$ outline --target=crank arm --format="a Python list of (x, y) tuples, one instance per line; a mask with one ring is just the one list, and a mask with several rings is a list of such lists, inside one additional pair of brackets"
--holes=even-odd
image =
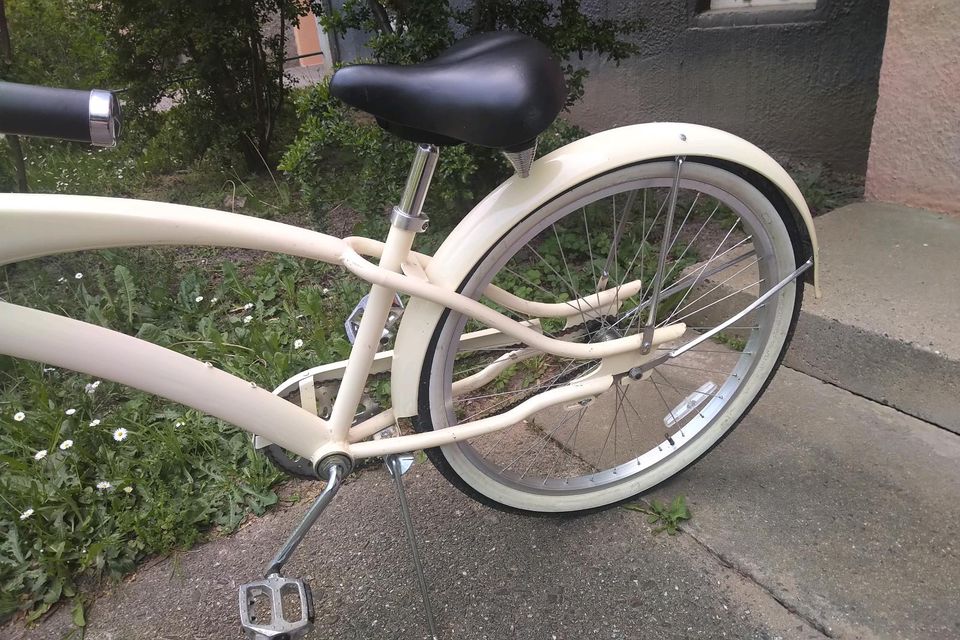
[(313, 626), (314, 616), (313, 600), (309, 585), (302, 580), (282, 577), (281, 570), (303, 538), (335, 496), (349, 470), (350, 462), (341, 456), (332, 456), (327, 462), (325, 470), (319, 472), (321, 476), (326, 478), (327, 483), (300, 523), (271, 561), (263, 579), (239, 586), (239, 605), (241, 626), (248, 640), (297, 640), (307, 634)]

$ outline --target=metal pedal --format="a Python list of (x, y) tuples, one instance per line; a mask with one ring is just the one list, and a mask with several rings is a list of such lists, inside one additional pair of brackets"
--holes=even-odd
[(280, 572), (306, 534), (335, 496), (352, 465), (350, 460), (341, 455), (335, 454), (322, 459), (318, 465), (318, 474), (326, 479), (327, 484), (308, 510), (303, 519), (271, 561), (265, 573), (267, 578), (239, 586), (239, 602), (241, 625), (248, 640), (294, 640), (303, 636), (312, 628), (314, 616), (313, 600), (309, 586), (302, 580), (281, 577)]
[[(386, 344), (393, 336), (404, 311), (404, 306), (398, 294), (395, 294), (380, 340), (382, 344)], [(346, 334), (350, 343), (354, 345), (363, 314), (369, 301), (369, 295), (364, 295), (345, 321), (344, 326)]]
[(312, 628), (314, 616), (313, 600), (310, 588), (303, 580), (286, 578), (273, 573), (265, 579), (242, 585), (239, 592), (239, 598), (241, 625), (248, 640), (294, 640), (303, 636)]

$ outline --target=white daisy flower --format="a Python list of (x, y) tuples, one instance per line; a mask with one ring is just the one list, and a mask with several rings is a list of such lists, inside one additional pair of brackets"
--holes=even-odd
[(183, 426), (184, 423), (180, 421), (176, 421), (174, 426), (176, 427), (174, 428), (179, 428)]
[(218, 302), (218, 298), (216, 297), (214, 297), (210, 300), (211, 304), (215, 304)]
[(45, 449), (37, 451), (34, 455), (34, 459), (37, 461), (43, 460), (48, 454), (48, 451)]
[(22, 411), (18, 411), (20, 412), (15, 413), (13, 417), (14, 420), (18, 422), (22, 422), (25, 418), (26, 417), (24, 412)]
[(34, 508), (30, 507), (20, 514), (20, 520), (25, 520), (34, 514)]
[(113, 433), (113, 437), (115, 441), (120, 442), (124, 441), (128, 436), (128, 432), (125, 428), (121, 428), (116, 429)]
[(59, 446), (60, 449), (65, 451), (71, 448), (74, 444), (73, 440), (69, 439), (67, 439), (62, 442)]
[(248, 303), (244, 305), (243, 309), (245, 310), (249, 310), (253, 309), (254, 305), (253, 303)]
[(244, 324), (248, 324), (253, 320), (252, 316), (248, 315), (243, 318), (243, 322)]
[(304, 346), (304, 341), (301, 339), (296, 339), (293, 344), (294, 348), (296, 349), (300, 349)]
[(102, 420), (98, 419), (93, 419), (89, 424), (90, 427), (95, 427), (100, 425)]
[(58, 280), (58, 283), (64, 283), (68, 280), (64, 277), (60, 277)]
[(205, 298), (201, 295), (197, 295), (195, 299), (195, 302), (198, 303), (202, 302), (204, 299)]
[(124, 492), (128, 494), (132, 492), (133, 491), (133, 487), (131, 486), (125, 486), (123, 489)]
[(85, 392), (90, 395), (94, 394), (101, 383), (98, 379), (96, 382), (85, 384)]
[(84, 277), (82, 272), (77, 272), (74, 277), (76, 280), (80, 280)]
[(322, 290), (322, 294), (325, 295), (329, 294), (329, 291), (331, 291), (327, 288), (323, 288)]
[(112, 486), (111, 482), (105, 481), (101, 481), (97, 482), (96, 487), (99, 490), (106, 490), (110, 489)]
[(70, 408), (65, 411), (65, 415), (70, 416), (74, 415), (76, 413), (76, 409), (72, 408)]

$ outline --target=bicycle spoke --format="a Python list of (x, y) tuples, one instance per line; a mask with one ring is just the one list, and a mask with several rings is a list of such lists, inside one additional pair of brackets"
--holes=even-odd
[(672, 408), (665, 398), (660, 390), (660, 385), (653, 381), (651, 377), (648, 381), (651, 383), (662, 401), (674, 423), (678, 421), (677, 420)]
[[(547, 294), (552, 299), (554, 298), (554, 294), (538, 284), (534, 283), (525, 277), (508, 267), (504, 267), (504, 270), (527, 283), (531, 286), (536, 288)], [(576, 305), (569, 301), (562, 302), (580, 314), (583, 311)]]
[(729, 294), (719, 299), (683, 316), (677, 319), (677, 322), (681, 322), (685, 319), (701, 312), (717, 304), (753, 287), (761, 284), (765, 280), (761, 279), (756, 282), (745, 286), (740, 289)]
[(687, 245), (682, 253), (675, 261), (673, 266), (665, 278), (665, 281), (669, 282), (671, 277), (675, 271), (677, 266), (681, 264), (682, 260), (686, 255), (689, 250), (694, 244), (715, 214), (719, 209), (721, 205), (718, 203), (711, 213), (691, 240)]
[(602, 463), (603, 455), (610, 437), (611, 432), (615, 426), (617, 416), (622, 405), (622, 399), (618, 398), (618, 403), (614, 413), (614, 417), (608, 430), (599, 455), (597, 461), (597, 467), (599, 468)]
[(703, 276), (703, 274), (712, 262), (717, 257), (717, 252), (721, 249), (740, 222), (739, 217), (727, 232), (723, 239), (714, 251), (710, 258), (700, 269), (697, 276), (692, 284), (678, 303), (677, 306), (681, 305), (689, 294), (699, 283)]
[(589, 261), (595, 287), (599, 282), (596, 273), (592, 248), (591, 236), (589, 230), (585, 208), (581, 209), (583, 218), (589, 255)]
[[(704, 277), (709, 277), (725, 270), (738, 263), (755, 255), (753, 251), (749, 251), (721, 265), (715, 267), (706, 273)], [(625, 313), (615, 322), (610, 325), (612, 329), (618, 326), (623, 322), (631, 318), (648, 306), (648, 300), (637, 305)], [(662, 293), (663, 297), (668, 297), (678, 292), (686, 287), (685, 280), (693, 278), (696, 274), (689, 274), (679, 279)]]
[(539, 458), (543, 451), (549, 443), (553, 436), (569, 419), (572, 414), (568, 412), (566, 415), (552, 431), (548, 434), (543, 435), (541, 439), (541, 444), (536, 454), (521, 474), (521, 479), (526, 477), (533, 465)]
[(671, 313), (661, 324), (661, 326), (668, 324), (673, 317), (678, 313), (680, 313), (719, 288), (757, 263), (759, 261), (755, 260), (755, 261), (745, 266), (738, 271), (729, 276), (724, 280), (718, 283), (708, 290), (681, 308), (675, 307)]
[[(619, 283), (620, 287), (624, 284), (626, 276), (631, 272), (637, 260), (641, 255), (646, 244), (647, 240), (669, 199), (668, 195), (661, 204), (652, 222), (649, 230), (646, 230), (645, 223), (646, 217), (644, 211), (644, 226), (642, 229), (642, 237), (640, 244), (624, 274), (624, 281)], [(640, 265), (641, 268), (640, 279), (642, 283), (644, 262), (641, 260)], [(643, 296), (641, 291), (641, 300)]]
[(697, 367), (680, 365), (666, 362), (658, 366), (665, 366), (684, 369), (696, 371), (704, 373), (711, 373), (725, 376), (732, 375), (736, 375), (726, 371), (722, 371)]
[[(568, 267), (566, 261), (561, 244), (554, 225), (551, 225), (558, 242), (558, 246), (567, 274), (567, 283), (572, 295), (574, 299), (579, 300), (583, 299), (580, 295), (574, 283)], [(544, 264), (559, 278), (563, 281), (563, 276), (560, 275), (532, 246), (528, 246), (529, 250), (535, 254), (540, 260)], [(582, 304), (576, 306), (580, 314), (582, 322), (585, 324), (586, 320), (585, 312)]]

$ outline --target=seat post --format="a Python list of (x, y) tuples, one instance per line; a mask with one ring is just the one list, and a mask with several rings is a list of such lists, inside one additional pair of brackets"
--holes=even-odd
[(422, 212), (423, 205), (437, 164), (439, 151), (437, 145), (421, 143), (417, 145), (416, 153), (413, 160), (404, 191), (399, 205), (393, 208), (390, 218), (392, 225), (406, 231), (425, 232), (428, 225), (428, 219)]

